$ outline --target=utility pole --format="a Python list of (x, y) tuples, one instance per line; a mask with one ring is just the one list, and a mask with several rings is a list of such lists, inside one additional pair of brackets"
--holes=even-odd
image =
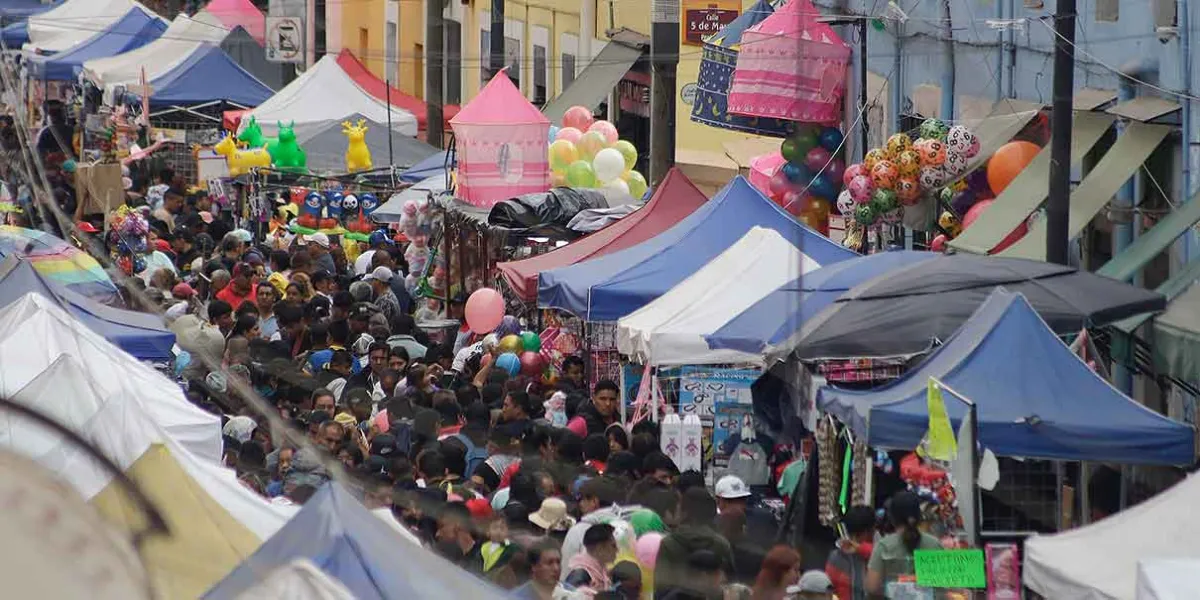
[(492, 0), (491, 5), (490, 52), (490, 72), (493, 77), (505, 67), (505, 6), (506, 0)]
[(1076, 18), (1076, 0), (1057, 0), (1055, 18), (1055, 45), (1053, 83), (1053, 100), (1051, 122), (1051, 149), (1049, 189), (1047, 204), (1046, 256), (1048, 262), (1064, 265), (1068, 264), (1070, 178), (1071, 170), (1071, 143), (1073, 119), (1074, 45)]
[(444, 70), (443, 65), (444, 57), (443, 0), (426, 0), (426, 7), (426, 88), (425, 92), (426, 106), (427, 143), (436, 148), (443, 148), (443, 84)]
[(680, 0), (652, 0), (651, 59), (652, 66), (651, 93), (650, 152), (649, 168), (652, 185), (658, 185), (675, 163), (675, 135), (677, 72), (680, 48)]

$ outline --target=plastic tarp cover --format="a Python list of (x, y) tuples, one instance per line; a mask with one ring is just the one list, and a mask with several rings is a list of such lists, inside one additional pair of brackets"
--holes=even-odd
[(411, 183), (417, 183), (435, 176), (439, 176), (445, 179), (447, 164), (447, 151), (439, 151), (439, 152), (417, 163), (400, 173), (399, 178), (402, 182)]
[[(1194, 433), (1192, 428), (1163, 416), (1128, 398), (1098, 375), (1059, 339), (1021, 295), (997, 288), (955, 335), (903, 378), (866, 392), (824, 387), (819, 391), (818, 406), (851, 426), (874, 447), (890, 449), (916, 448), (928, 428), (927, 385), (932, 376), (976, 404), (980, 444), (1000, 456), (1138, 464), (1175, 465), (1191, 464), (1194, 453)], [(947, 411), (956, 427), (968, 410), (964, 403), (947, 399)]]
[(26, 21), (22, 21), (5, 25), (0, 32), (0, 43), (2, 43), (4, 49), (11, 50), (19, 48), (29, 41), (28, 32), (28, 25)]
[(40, 0), (5, 0), (0, 6), (0, 18), (6, 23), (13, 23), (16, 19), (24, 20), (34, 15), (40, 14), (52, 9), (61, 4), (61, 0), (55, 0), (49, 4)]
[(227, 29), (242, 28), (248, 32), (254, 40), (260, 44), (265, 44), (265, 15), (249, 0), (210, 0), (204, 9), (217, 17)]
[(736, 176), (716, 197), (667, 230), (642, 243), (605, 256), (573, 265), (540, 272), (538, 306), (545, 308), (559, 308), (591, 321), (615, 321), (642, 307), (676, 285), (733, 244), (756, 225), (775, 230), (820, 266), (853, 258), (856, 254), (799, 223), (757, 190), (744, 177)]
[(414, 184), (395, 194), (372, 213), (371, 219), (378, 223), (398, 223), (403, 215), (403, 205), (410, 200), (427, 200), (431, 195), (436, 197), (446, 190), (446, 180), (444, 175), (439, 174)]
[(1139, 561), (1136, 600), (1187, 600), (1195, 597), (1200, 589), (1200, 559), (1148, 559)]
[(27, 261), (9, 257), (0, 263), (0, 308), (20, 300), (27, 293), (37, 293), (53, 301), (90, 329), (139, 360), (161, 361), (165, 362), (173, 360), (174, 354), (172, 350), (175, 342), (175, 334), (163, 326), (161, 319), (153, 315), (106, 306), (47, 280)]
[(53, 81), (74, 81), (83, 69), (84, 62), (96, 58), (110, 57), (145, 46), (160, 37), (167, 28), (167, 23), (153, 13), (141, 7), (135, 7), (111, 25), (88, 39), (69, 49), (50, 56), (33, 56), (26, 59), (32, 78)]
[[(392, 164), (402, 167), (414, 164), (442, 152), (419, 139), (407, 136), (393, 130), (389, 133), (386, 125), (367, 120), (365, 124), (368, 128), (364, 139), (376, 167)], [(342, 130), (342, 121), (329, 123), (319, 130), (305, 132), (303, 137), (298, 136), (298, 141), (306, 151), (309, 169), (318, 172), (346, 173), (345, 157), (349, 142)], [(352, 115), (344, 119), (355, 124), (366, 116)], [(391, 159), (389, 162), (389, 136), (390, 140)]]
[(490, 226), (519, 231), (531, 235), (542, 235), (559, 238), (570, 238), (576, 235), (567, 227), (573, 217), (583, 210), (610, 207), (605, 193), (595, 190), (560, 187), (553, 188), (546, 192), (527, 194), (498, 202), (492, 206), (488, 215), (488, 222)]
[(294, 65), (270, 62), (266, 59), (264, 46), (258, 42), (244, 29), (236, 26), (220, 43), (221, 48), (240, 66), (261, 82), (274, 90), (278, 90), (284, 87), (285, 69), (294, 69)]
[(304, 505), (294, 518), (236, 569), (206, 593), (203, 598), (216, 599), (235, 598), (257, 584), (264, 574), (300, 558), (309, 559), (327, 575), (339, 581), (359, 600), (388, 599), (406, 600), (445, 598), (469, 598), (473, 600), (500, 600), (506, 597), (506, 592), (479, 578), (474, 577), (435, 553), (413, 543), (383, 523), (338, 483), (331, 482), (321, 487)]
[(417, 120), (412, 113), (388, 106), (362, 90), (338, 64), (335, 55), (326, 55), (291, 83), (242, 118), (240, 127), (243, 131), (253, 116), (267, 136), (277, 135), (277, 123), (295, 123), (297, 136), (302, 135), (302, 125), (310, 125), (309, 131), (315, 128), (322, 128), (330, 121), (340, 122), (353, 115), (359, 114), (376, 123), (387, 123), (390, 110), (392, 129), (405, 135), (415, 136), (417, 132)]
[(260, 600), (264, 598), (286, 598), (290, 600), (355, 600), (354, 595), (339, 582), (329, 577), (308, 559), (299, 559), (272, 571), (259, 583), (237, 596), (235, 600)]
[(643, 364), (706, 364), (760, 362), (762, 356), (735, 351), (710, 349), (704, 338), (783, 283), (820, 267), (776, 231), (757, 226), (703, 267), (658, 298), (618, 321), (617, 348), (634, 361)]
[(678, 169), (672, 168), (654, 191), (649, 201), (640, 209), (602, 230), (547, 253), (516, 261), (500, 263), (496, 266), (512, 289), (524, 300), (534, 303), (538, 296), (538, 276), (540, 272), (571, 265), (619, 251), (645, 241), (666, 230), (707, 202), (708, 198)]
[(151, 82), (152, 94), (150, 101), (152, 107), (159, 108), (167, 106), (189, 106), (218, 101), (223, 101), (249, 107), (256, 106), (272, 96), (274, 91), (242, 68), (218, 46), (206, 44), (170, 71)]
[[(1200, 498), (1200, 476), (1193, 474), (1179, 483), (1142, 503), (1121, 511), (1095, 523), (1053, 535), (1039, 535), (1028, 538), (1025, 542), (1023, 576), (1024, 585), (1046, 598), (1064, 598), (1088, 600), (1141, 600), (1137, 593), (1140, 561), (1164, 559), (1200, 561), (1200, 547), (1195, 542), (1200, 536), (1200, 515), (1194, 509)], [(1192, 585), (1186, 598), (1195, 598), (1196, 587)], [(1200, 572), (1193, 568), (1190, 575), (1194, 577)]]
[(83, 66), (85, 76), (105, 90), (106, 99), (111, 97), (114, 88), (118, 85), (128, 86), (140, 83), (143, 70), (148, 83), (168, 72), (207, 43), (219, 43), (228, 32), (216, 17), (204, 10), (191, 17), (181, 15), (171, 22), (161, 37), (150, 43), (137, 49), (115, 56), (86, 61)]
[(30, 16), (27, 22), (31, 48), (43, 53), (51, 53), (64, 51), (92, 37), (122, 17), (132, 9), (141, 5), (133, 0), (68, 0), (59, 6), (36, 15)]
[(1200, 283), (1193, 283), (1187, 291), (1172, 299), (1166, 312), (1156, 318), (1154, 325), (1154, 346), (1156, 367), (1165, 373), (1185, 378), (1200, 373)]

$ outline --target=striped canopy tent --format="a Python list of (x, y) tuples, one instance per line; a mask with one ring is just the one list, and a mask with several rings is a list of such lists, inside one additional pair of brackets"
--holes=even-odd
[(728, 93), (738, 58), (742, 37), (746, 30), (758, 24), (774, 13), (774, 9), (767, 0), (759, 1), (719, 31), (704, 40), (702, 57), (696, 84), (697, 88), (691, 114), (691, 121), (719, 128), (775, 137), (786, 137), (793, 131), (794, 123), (783, 119), (751, 117), (730, 113), (728, 109)]
[(109, 276), (94, 258), (63, 240), (47, 233), (36, 230), (11, 226), (0, 226), (0, 258), (12, 255), (22, 256), (29, 260), (40, 273), (49, 279), (75, 292), (104, 304), (115, 304), (119, 299), (117, 289)]
[(728, 111), (739, 115), (834, 125), (841, 119), (841, 99), (845, 89), (845, 78), (852, 51), (828, 24), (819, 22), (820, 13), (809, 0), (789, 0), (782, 7), (743, 34), (728, 99)]

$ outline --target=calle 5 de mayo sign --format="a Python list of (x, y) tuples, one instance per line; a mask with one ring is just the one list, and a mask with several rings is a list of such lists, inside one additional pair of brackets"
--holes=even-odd
[(737, 0), (683, 0), (683, 42), (692, 45), (702, 45), (703, 38), (719, 31), (726, 25), (737, 18), (740, 14), (741, 2)]

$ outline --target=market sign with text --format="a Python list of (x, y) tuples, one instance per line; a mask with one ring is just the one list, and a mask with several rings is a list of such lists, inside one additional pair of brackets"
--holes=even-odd
[(703, 38), (716, 33), (739, 16), (741, 3), (737, 0), (685, 0), (683, 6), (684, 43), (692, 45), (702, 45)]

